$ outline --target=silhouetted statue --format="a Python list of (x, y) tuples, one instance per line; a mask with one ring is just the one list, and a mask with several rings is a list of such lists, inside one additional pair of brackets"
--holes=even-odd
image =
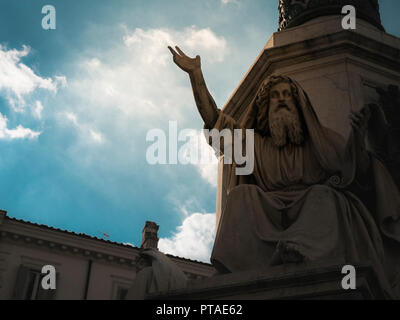
[(219, 272), (235, 272), (288, 263), (334, 259), (344, 264), (372, 262), (378, 273), (382, 285), (388, 295), (392, 295), (399, 279), (400, 205), (400, 194), (392, 178), (382, 163), (366, 150), (365, 141), (372, 106), (365, 106), (361, 111), (350, 115), (353, 130), (347, 142), (337, 133), (321, 125), (307, 95), (298, 83), (285, 76), (272, 76), (263, 82), (240, 123), (218, 109), (206, 86), (201, 69), (200, 57), (189, 58), (176, 46), (176, 51), (169, 47), (175, 63), (189, 74), (197, 107), (208, 129), (243, 129), (254, 129), (254, 151), (255, 165), (253, 174), (246, 177), (237, 177), (232, 164), (227, 198), (217, 233), (211, 260)]

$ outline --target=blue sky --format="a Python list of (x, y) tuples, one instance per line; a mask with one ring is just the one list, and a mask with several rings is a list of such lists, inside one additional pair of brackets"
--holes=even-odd
[[(146, 1), (124, 0), (83, 0), (77, 1), (55, 0), (1, 0), (0, 5), (0, 77), (0, 167), (0, 207), (8, 211), (10, 216), (59, 228), (100, 237), (100, 231), (107, 233), (113, 241), (140, 245), (141, 231), (147, 219), (160, 223), (161, 247), (175, 254), (204, 260), (212, 243), (215, 207), (215, 165), (204, 166), (180, 165), (150, 166), (146, 161), (146, 133), (153, 128), (167, 129), (169, 120), (178, 120), (178, 129), (191, 128), (196, 134), (202, 127), (202, 122), (196, 110), (187, 76), (173, 65), (166, 46), (177, 43), (189, 54), (201, 54), (207, 83), (218, 105), (222, 107), (277, 26), (277, 0), (203, 0), (156, 0)], [(381, 6), (383, 24), (389, 33), (400, 36), (400, 24), (397, 14), (400, 9), (399, 0), (383, 0)], [(41, 28), (42, 7), (48, 4), (54, 5), (57, 13), (57, 30), (46, 31)]]

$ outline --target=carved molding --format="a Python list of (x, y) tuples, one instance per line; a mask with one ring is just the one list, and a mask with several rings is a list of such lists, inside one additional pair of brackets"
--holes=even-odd
[(357, 17), (367, 21), (378, 28), (384, 30), (381, 21), (379, 10), (379, 5), (378, 0), (279, 0), (279, 10), (280, 14), (279, 21), (279, 31), (300, 25), (314, 18), (330, 15), (341, 15), (342, 8), (347, 5), (353, 5), (357, 10)]
[(65, 244), (29, 236), (7, 231), (0, 231), (0, 237), (2, 241), (7, 240), (21, 245), (28, 246), (32, 246), (38, 248), (47, 249), (51, 251), (56, 251), (64, 255), (70, 255), (79, 256), (87, 259), (89, 258), (94, 260), (106, 262), (114, 264), (123, 265), (129, 267), (133, 267), (136, 263), (137, 258), (135, 253), (132, 254), (133, 258), (131, 259), (121, 256), (111, 254), (90, 249)]

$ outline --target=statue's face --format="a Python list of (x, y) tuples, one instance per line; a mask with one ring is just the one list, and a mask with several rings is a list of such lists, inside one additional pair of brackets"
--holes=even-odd
[(283, 110), (294, 112), (296, 111), (296, 105), (295, 100), (293, 96), (290, 84), (285, 82), (281, 82), (272, 87), (270, 92), (269, 111), (270, 115), (272, 115)]
[(296, 101), (293, 96), (290, 84), (285, 82), (281, 82), (273, 86), (270, 91), (269, 111), (269, 127), (271, 136), (275, 145), (279, 147), (283, 147), (288, 144), (288, 142), (298, 145), (302, 144), (304, 140), (303, 129), (298, 110), (296, 105)]
[(142, 254), (138, 260), (137, 260), (136, 264), (136, 268), (137, 272), (138, 272), (147, 267), (150, 267), (152, 264), (150, 260), (147, 256), (143, 255)]

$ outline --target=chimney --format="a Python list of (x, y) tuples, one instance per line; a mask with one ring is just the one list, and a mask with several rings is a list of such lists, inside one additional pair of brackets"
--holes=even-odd
[(4, 223), (3, 222), (5, 219), (7, 215), (7, 211), (3, 210), (0, 209), (0, 225)]
[(146, 249), (158, 249), (158, 240), (159, 242), (158, 233), (159, 227), (156, 223), (148, 221), (147, 221), (144, 228), (142, 232), (142, 239), (141, 248)]

